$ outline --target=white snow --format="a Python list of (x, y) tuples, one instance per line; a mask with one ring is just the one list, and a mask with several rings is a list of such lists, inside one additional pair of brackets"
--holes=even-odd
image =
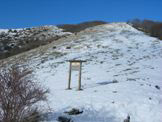
[[(152, 38), (124, 23), (114, 23), (109, 25), (97, 26), (91, 30), (96, 30), (96, 33), (88, 33), (91, 29), (87, 29), (78, 40), (73, 40), (73, 42), (65, 44), (72, 47), (72, 49), (66, 49), (64, 45), (61, 46), (56, 50), (62, 53), (66, 53), (66, 55), (56, 59), (48, 61), (41, 65), (40, 64), (40, 69), (36, 70), (37, 77), (46, 87), (50, 88), (51, 92), (49, 97), (50, 101), (50, 105), (54, 109), (56, 113), (66, 109), (75, 107), (85, 109), (86, 112), (82, 115), (75, 117), (74, 116), (75, 122), (103, 122), (107, 121), (116, 122), (116, 121), (121, 122), (125, 119), (128, 114), (131, 116), (131, 122), (162, 122), (162, 108), (161, 110), (162, 99), (161, 90), (156, 89), (155, 85), (162, 87), (162, 42), (156, 38)], [(78, 72), (72, 72), (72, 90), (66, 90), (68, 81), (68, 63), (66, 60), (75, 58), (88, 60), (83, 66), (82, 83), (83, 91), (77, 91), (78, 79), (77, 80)], [(119, 83), (112, 83), (113, 80), (117, 80)], [(56, 68), (51, 66), (57, 64)], [(87, 118), (91, 115), (90, 119)], [(88, 108), (89, 112), (87, 112)]]
[(8, 29), (0, 29), (0, 33), (3, 33), (1, 32), (6, 33), (8, 32)]
[[(51, 122), (56, 121), (57, 116), (62, 115), (63, 112), (71, 108), (78, 108), (83, 109), (84, 113), (77, 116), (71, 116), (74, 122), (123, 122), (129, 113), (131, 122), (162, 122), (162, 94), (161, 90), (155, 88), (156, 84), (162, 88), (162, 41), (144, 34), (143, 32), (138, 31), (126, 23), (112, 23), (91, 28), (79, 33), (77, 39), (63, 43), (58, 45), (56, 49), (49, 48), (46, 54), (49, 60), (37, 66), (38, 61), (43, 59), (41, 57), (37, 57), (37, 61), (31, 60), (30, 66), (32, 65), (35, 72), (35, 78), (45, 86), (50, 89), (49, 104), (54, 111)], [(68, 82), (68, 75), (69, 65), (67, 61), (70, 59), (80, 59), (87, 60), (87, 62), (83, 63), (82, 78), (82, 91), (77, 91), (78, 83), (78, 72), (72, 72), (72, 90), (66, 90)], [(54, 52), (63, 55), (58, 57)], [(72, 49), (66, 49), (66, 46), (70, 46)], [(113, 83), (114, 79), (118, 81), (118, 83)]]

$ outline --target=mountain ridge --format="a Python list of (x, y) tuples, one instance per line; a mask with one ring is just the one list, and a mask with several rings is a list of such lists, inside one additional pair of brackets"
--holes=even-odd
[(43, 45), (50, 43), (59, 39), (60, 38), (67, 36), (71, 34), (70, 32), (63, 32), (63, 29), (57, 27), (55, 26), (49, 25), (47, 26), (33, 27), (29, 28), (15, 29), (0, 29), (0, 59), (6, 58), (13, 55), (29, 50), (40, 46)]

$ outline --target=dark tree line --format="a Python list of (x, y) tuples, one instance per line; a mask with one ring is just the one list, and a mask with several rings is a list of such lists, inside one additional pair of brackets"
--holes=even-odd
[(135, 20), (128, 21), (128, 23), (134, 25), (132, 26), (139, 30), (143, 31), (154, 37), (158, 37), (156, 38), (162, 39), (162, 22), (160, 22), (149, 20), (145, 20), (133, 19)]
[(68, 32), (72, 32), (73, 33), (79, 32), (87, 28), (99, 25), (105, 24), (108, 22), (102, 21), (88, 21), (90, 22), (85, 22), (77, 24), (65, 24), (57, 25), (58, 27), (64, 29), (64, 31)]

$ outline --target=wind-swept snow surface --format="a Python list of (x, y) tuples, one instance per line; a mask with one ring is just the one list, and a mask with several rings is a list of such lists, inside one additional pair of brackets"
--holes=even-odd
[[(160, 40), (148, 36), (125, 23), (113, 23), (90, 28), (77, 34), (75, 38), (69, 37), (64, 43), (60, 44), (55, 48), (51, 45), (41, 57), (36, 56), (29, 60), (30, 66), (33, 66), (35, 71), (36, 77), (42, 84), (50, 89), (49, 102), (50, 106), (54, 109), (55, 112), (51, 118), (51, 121), (56, 121), (57, 116), (62, 115), (63, 112), (71, 108), (79, 108), (83, 110), (83, 113), (77, 116), (70, 116), (74, 122), (122, 122), (130, 114), (130, 122), (162, 122), (162, 92), (160, 88), (162, 88), (162, 43)], [(72, 90), (66, 90), (68, 82), (68, 75), (69, 65), (67, 61), (70, 59), (80, 59), (88, 61), (83, 63), (82, 78), (82, 91), (77, 91), (78, 79), (78, 72), (72, 72)]]
[[(117, 24), (114, 24), (99, 26), (92, 28), (80, 33), (80, 38), (69, 43), (62, 45), (56, 50), (65, 55), (54, 60), (48, 61), (41, 65), (41, 69), (38, 69), (36, 72), (40, 81), (45, 85), (51, 89), (51, 96), (49, 96), (50, 104), (56, 112), (65, 108), (76, 107), (86, 109), (90, 109), (89, 112), (78, 117), (74, 117), (76, 122), (92, 121), (96, 121), (100, 122), (104, 121), (122, 121), (126, 118), (128, 114), (131, 116), (131, 122), (162, 122), (162, 99), (161, 90), (155, 88), (156, 85), (162, 87), (162, 43), (155, 38), (152, 38), (136, 30), (127, 24), (121, 23)], [(83, 64), (82, 83), (83, 91), (77, 91), (78, 79), (77, 80), (78, 72), (72, 72), (72, 91), (65, 90), (68, 82), (68, 62), (65, 61), (69, 59), (83, 59), (88, 61)], [(71, 47), (71, 49), (66, 49), (64, 45)], [(113, 81), (118, 81), (117, 83), (113, 83)], [(95, 112), (91, 115), (92, 111)], [(88, 116), (92, 116), (89, 119)]]

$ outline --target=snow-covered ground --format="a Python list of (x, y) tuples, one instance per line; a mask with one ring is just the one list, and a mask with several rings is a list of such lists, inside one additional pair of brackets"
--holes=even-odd
[[(77, 34), (77, 38), (67, 38), (65, 42), (59, 44), (55, 50), (51, 44), (49, 49), (40, 57), (34, 56), (36, 58), (28, 61), (35, 71), (35, 78), (45, 86), (50, 89), (49, 102), (50, 107), (54, 110), (51, 120), (52, 122), (56, 121), (57, 116), (64, 115), (63, 112), (71, 108), (78, 108), (83, 110), (83, 114), (71, 117), (74, 122), (122, 122), (130, 114), (130, 122), (162, 122), (162, 95), (161, 89), (157, 89), (156, 86), (162, 88), (162, 41), (144, 34), (143, 32), (138, 31), (125, 23), (113, 23), (111, 24), (102, 25), (87, 29)], [(78, 83), (78, 71), (72, 72), (72, 90), (66, 90), (68, 83), (68, 79), (69, 63), (66, 61), (70, 59), (80, 59), (88, 61), (83, 63), (82, 78), (82, 91), (77, 91)], [(43, 63), (38, 64), (39, 60)], [(71, 47), (70, 49), (65, 47)]]

